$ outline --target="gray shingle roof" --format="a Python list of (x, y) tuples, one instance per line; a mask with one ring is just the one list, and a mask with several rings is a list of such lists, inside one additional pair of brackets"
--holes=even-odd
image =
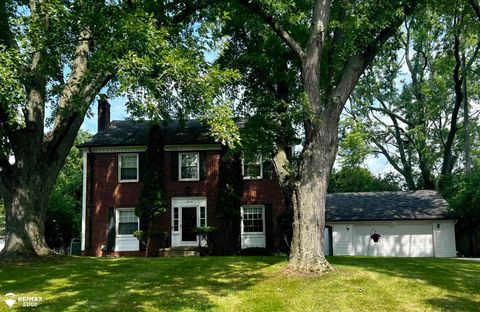
[[(113, 146), (146, 146), (148, 143), (148, 137), (152, 122), (150, 121), (124, 121), (115, 120), (110, 123), (108, 128), (95, 134), (90, 140), (78, 146), (80, 147)], [(212, 136), (210, 135), (208, 127), (204, 125), (198, 120), (188, 120), (183, 124), (177, 120), (173, 120), (166, 123), (161, 123), (162, 131), (165, 135), (165, 144), (207, 144), (216, 143)]]
[(448, 204), (436, 191), (423, 190), (417, 191), (391, 192), (340, 193), (332, 193), (327, 195), (326, 218), (327, 222), (338, 221), (348, 221), (403, 220), (421, 220), (452, 219)]

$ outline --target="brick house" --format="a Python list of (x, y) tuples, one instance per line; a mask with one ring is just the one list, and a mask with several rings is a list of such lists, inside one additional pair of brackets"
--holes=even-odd
[[(99, 100), (98, 113), (98, 132), (90, 140), (79, 146), (83, 153), (83, 184), (81, 249), (84, 255), (102, 256), (102, 244), (107, 247), (110, 255), (122, 256), (144, 254), (138, 240), (131, 234), (141, 227), (141, 222), (134, 212), (134, 208), (138, 204), (143, 183), (143, 174), (148, 168), (145, 158), (150, 128), (150, 122), (120, 121), (110, 121), (110, 106), (106, 100)], [(161, 214), (154, 219), (155, 228), (168, 233), (167, 245), (174, 247), (198, 246), (197, 236), (191, 231), (194, 227), (204, 225), (219, 225), (216, 215), (216, 207), (221, 145), (210, 136), (206, 127), (196, 120), (188, 120), (184, 126), (173, 120), (161, 128), (165, 139), (164, 180), (168, 208), (166, 213)], [(284, 198), (276, 178), (270, 174), (265, 174), (266, 165), (260, 157), (248, 165), (247, 172), (255, 172), (255, 177), (244, 176), (244, 185), (240, 242), (242, 248), (255, 247), (266, 248), (271, 251), (281, 248), (283, 243), (281, 231), (276, 221), (284, 209)]]

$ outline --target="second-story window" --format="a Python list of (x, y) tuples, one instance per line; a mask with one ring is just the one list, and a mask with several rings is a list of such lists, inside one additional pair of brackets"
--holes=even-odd
[(244, 157), (242, 161), (243, 164), (242, 168), (242, 172), (245, 180), (246, 179), (262, 179), (263, 177), (263, 168), (262, 155), (260, 154), (255, 154), (254, 158), (249, 159)]
[(138, 182), (138, 154), (119, 154), (118, 158), (119, 164), (119, 182)]
[(179, 153), (179, 181), (199, 181), (199, 153)]

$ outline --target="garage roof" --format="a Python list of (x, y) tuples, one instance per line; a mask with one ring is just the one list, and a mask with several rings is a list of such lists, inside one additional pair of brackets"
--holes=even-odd
[(393, 220), (424, 220), (453, 219), (447, 202), (437, 192), (429, 190), (420, 190), (416, 191), (386, 192), (342, 193), (332, 193), (327, 195), (326, 222), (338, 221), (370, 221)]

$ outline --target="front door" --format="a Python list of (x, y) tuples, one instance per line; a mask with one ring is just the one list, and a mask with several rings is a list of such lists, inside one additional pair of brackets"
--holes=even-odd
[(181, 232), (182, 242), (197, 242), (197, 236), (194, 232), (194, 228), (197, 227), (197, 207), (181, 207)]
[(172, 247), (181, 246), (198, 246), (198, 238), (194, 231), (195, 227), (202, 226), (207, 224), (206, 215), (206, 198), (202, 197), (178, 197), (172, 199)]

